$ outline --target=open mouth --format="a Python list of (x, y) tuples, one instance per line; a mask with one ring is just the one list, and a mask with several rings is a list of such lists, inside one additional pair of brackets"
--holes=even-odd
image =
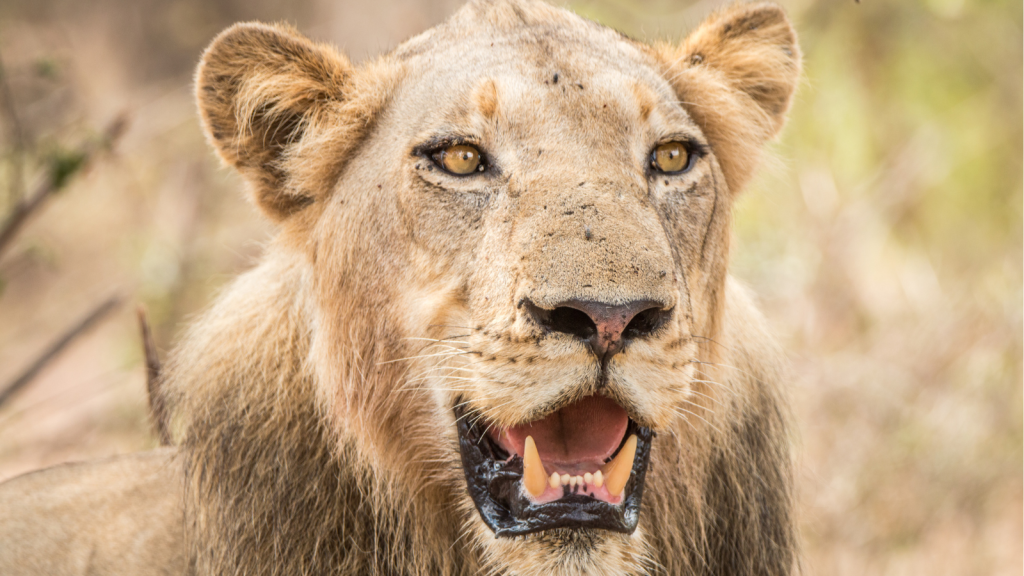
[(601, 396), (589, 396), (535, 421), (505, 429), (497, 429), (482, 419), (475, 419), (459, 407), (455, 409), (461, 454), (468, 489), (482, 518), (498, 537), (511, 537), (557, 528), (594, 528), (630, 534), (636, 529), (653, 433), (650, 429), (637, 425), (616, 402)]

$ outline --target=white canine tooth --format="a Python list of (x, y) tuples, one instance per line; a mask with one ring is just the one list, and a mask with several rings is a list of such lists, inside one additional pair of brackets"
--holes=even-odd
[(562, 474), (560, 478), (561, 484), (564, 486), (569, 484), (570, 479), (568, 474)]
[(599, 470), (593, 474), (594, 483), (596, 487), (602, 487), (604, 483), (603, 473)]
[(588, 472), (583, 475), (583, 480), (585, 484), (589, 485), (593, 484), (594, 476), (590, 473)]
[(544, 470), (543, 464), (534, 441), (531, 436), (527, 436), (525, 442), (523, 460), (524, 471), (523, 472), (523, 483), (525, 488), (532, 496), (536, 497), (543, 493), (548, 482), (548, 478)]
[(584, 480), (582, 476), (578, 475), (576, 476), (577, 484), (578, 485), (582, 488), (584, 484)]
[(606, 482), (609, 493), (615, 496), (621, 495), (631, 474), (637, 446), (637, 436), (634, 434), (629, 437), (616, 457), (604, 467), (604, 472), (606, 476)]
[(549, 479), (549, 484), (552, 488), (556, 488), (560, 485), (561, 481), (560, 476), (556, 473), (552, 473)]
[(577, 482), (577, 476), (570, 476), (569, 481), (569, 485), (572, 489), (576, 486)]

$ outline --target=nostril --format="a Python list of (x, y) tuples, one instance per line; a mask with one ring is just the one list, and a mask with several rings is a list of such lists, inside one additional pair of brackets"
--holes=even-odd
[(636, 314), (623, 331), (622, 335), (624, 339), (634, 339), (647, 337), (656, 331), (664, 325), (671, 315), (671, 310), (664, 310), (658, 307), (651, 307)]
[(608, 304), (600, 302), (569, 300), (553, 308), (541, 308), (525, 298), (519, 306), (525, 305), (526, 311), (538, 325), (548, 331), (572, 335), (587, 342), (596, 355), (604, 360), (621, 351), (628, 341), (650, 337), (667, 324), (673, 313), (673, 308), (665, 309), (662, 303), (650, 300), (639, 300), (621, 304)]
[(597, 327), (593, 320), (584, 312), (573, 308), (565, 307), (557, 307), (548, 314), (546, 325), (549, 329), (560, 332), (571, 334), (583, 339), (588, 339), (597, 333)]

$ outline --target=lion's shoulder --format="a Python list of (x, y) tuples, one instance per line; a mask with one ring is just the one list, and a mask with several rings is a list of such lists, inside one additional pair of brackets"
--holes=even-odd
[(185, 569), (182, 505), (182, 476), (176, 448), (161, 449), (81, 463), (64, 464), (19, 476), (0, 484), (0, 572), (7, 575), (34, 574), (182, 574)]

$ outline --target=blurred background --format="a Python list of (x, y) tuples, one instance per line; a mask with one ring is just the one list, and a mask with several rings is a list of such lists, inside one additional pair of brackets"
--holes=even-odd
[[(801, 36), (806, 72), (785, 134), (737, 206), (733, 273), (753, 289), (792, 359), (800, 518), (807, 575), (1020, 575), (1024, 564), (1022, 428), (1022, 3), (1018, 0), (783, 0)], [(318, 0), (2, 0), (0, 15), (0, 222), (37, 189), (59, 183), (12, 243), (0, 247), (0, 392), (84, 317), (113, 295), (123, 303), (75, 338), (0, 408), (0, 480), (43, 466), (156, 446), (147, 416), (144, 363), (134, 308), (146, 306), (159, 350), (165, 355), (186, 322), (234, 275), (252, 265), (272, 231), (244, 198), (239, 177), (219, 165), (200, 134), (191, 94), (191, 72), (203, 48), (219, 30), (238, 20), (288, 21), (315, 39), (333, 42), (358, 62), (386, 50), (449, 15), (461, 2)], [(722, 1), (583, 0), (567, 5), (578, 12), (641, 39), (680, 39)], [(125, 114), (130, 122), (109, 151), (107, 127)]]

